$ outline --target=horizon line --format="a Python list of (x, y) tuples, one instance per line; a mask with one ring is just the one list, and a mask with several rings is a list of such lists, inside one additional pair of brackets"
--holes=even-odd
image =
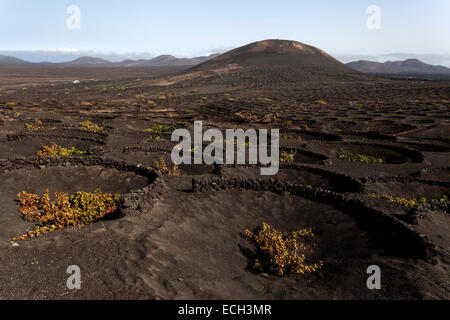
[[(0, 55), (10, 56), (31, 63), (68, 63), (83, 57), (87, 57), (103, 59), (112, 63), (118, 63), (127, 60), (131, 60), (135, 61), (142, 60), (150, 60), (162, 56), (171, 56), (177, 59), (191, 59), (203, 57), (208, 57), (215, 54), (221, 54), (239, 47), (234, 47), (228, 49), (208, 51), (197, 55), (193, 54), (173, 54), (169, 53), (157, 54), (151, 52), (141, 51), (124, 51), (85, 49), (62, 48), (58, 49), (0, 49)], [(377, 62), (400, 61), (411, 59), (417, 59), (429, 64), (450, 67), (450, 53), (424, 53), (402, 52), (380, 53), (345, 53), (328, 53), (343, 63), (347, 63), (357, 61), (373, 61)], [(44, 57), (35, 59), (28, 57), (21, 57), (16, 54), (38, 54)], [(427, 61), (427, 57), (440, 57), (445, 59), (445, 61), (435, 62)], [(68, 60), (61, 60), (65, 57), (71, 58)], [(59, 57), (51, 57), (52, 54)], [(394, 57), (396, 56), (404, 56), (402, 57)], [(45, 55), (49, 56), (46, 59)]]

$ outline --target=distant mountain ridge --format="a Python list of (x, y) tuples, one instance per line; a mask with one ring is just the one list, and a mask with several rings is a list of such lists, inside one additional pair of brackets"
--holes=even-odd
[(442, 66), (438, 66), (427, 64), (417, 59), (409, 59), (402, 61), (388, 61), (383, 63), (372, 61), (363, 60), (347, 63), (347, 66), (351, 68), (360, 72), (366, 73), (379, 74), (389, 74), (393, 75), (398, 74), (450, 74), (450, 68)]
[[(82, 56), (67, 62), (31, 62), (12, 56), (0, 55), (0, 66), (45, 66), (92, 67), (158, 67), (179, 66), (192, 67), (197, 70), (210, 68), (239, 62), (245, 65), (257, 63), (259, 59), (265, 60), (268, 56), (273, 57), (268, 60), (272, 63), (296, 63), (302, 61), (303, 65), (333, 64), (336, 60), (321, 50), (299, 42), (282, 40), (266, 40), (257, 42), (220, 54), (190, 58), (178, 58), (172, 55), (162, 55), (149, 59), (140, 59), (136, 60), (128, 59), (118, 62), (114, 62), (102, 58), (90, 56)], [(438, 65), (427, 64), (417, 59), (406, 59), (406, 60), (379, 62), (364, 60), (349, 62), (345, 66), (362, 73), (399, 75), (405, 74), (450, 75), (450, 68)]]
[(80, 65), (93, 65), (106, 64), (110, 64), (113, 62), (100, 58), (86, 56), (82, 56), (82, 57), (76, 59), (72, 61), (67, 63), (63, 63), (63, 64)]
[(174, 56), (170, 55), (161, 55), (149, 60), (142, 59), (138, 60), (134, 60), (128, 59), (116, 64), (120, 66), (193, 66), (207, 61), (217, 56), (219, 54), (211, 54), (213, 55), (191, 58), (178, 58)]
[(30, 65), (31, 63), (15, 57), (10, 56), (0, 55), (0, 66), (11, 66), (26, 65)]
[(11, 56), (0, 55), (0, 66), (25, 66), (42, 65), (63, 66), (86, 67), (147, 67), (170, 66), (193, 66), (207, 61), (217, 56), (219, 54), (211, 54), (213, 55), (190, 58), (180, 58), (170, 55), (161, 55), (151, 59), (145, 59), (135, 60), (127, 59), (120, 62), (114, 62), (100, 58), (88, 56), (82, 56), (72, 61), (56, 63), (47, 62), (33, 63)]

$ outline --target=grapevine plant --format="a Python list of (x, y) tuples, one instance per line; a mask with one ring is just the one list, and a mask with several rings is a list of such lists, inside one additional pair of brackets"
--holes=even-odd
[(171, 170), (168, 168), (163, 157), (160, 157), (160, 160), (156, 162), (155, 161), (155, 166), (161, 173), (169, 175), (178, 176), (181, 174), (181, 170), (179, 169), (178, 165), (174, 164), (173, 169)]
[(36, 226), (25, 234), (12, 239), (10, 241), (24, 240), (28, 238), (33, 238), (56, 230), (60, 230), (66, 227), (73, 226), (80, 227), (97, 221), (104, 217), (118, 212), (120, 209), (121, 198), (119, 194), (103, 193), (98, 189), (92, 193), (84, 192), (77, 192), (72, 195), (64, 193), (55, 193), (55, 200), (51, 202), (48, 189), (41, 198), (37, 194), (28, 193), (24, 191), (18, 194), (20, 204), (19, 213), (23, 215), (25, 220), (31, 222), (37, 222)]
[(381, 158), (378, 158), (370, 156), (348, 152), (344, 152), (346, 153), (338, 153), (337, 155), (338, 159), (343, 160), (351, 161), (354, 162), (373, 163), (380, 164), (384, 164), (385, 160)]
[(257, 255), (259, 256), (254, 261), (253, 267), (257, 270), (265, 270), (270, 273), (280, 276), (286, 275), (303, 274), (316, 271), (323, 267), (323, 262), (319, 261), (318, 263), (310, 264), (305, 263), (306, 255), (312, 253), (311, 247), (299, 241), (301, 237), (314, 236), (311, 229), (305, 229), (285, 234), (282, 233), (273, 228), (268, 224), (263, 222), (262, 227), (257, 230), (256, 233), (246, 230), (245, 235), (257, 246), (258, 250)]
[(84, 154), (87, 152), (85, 151), (79, 150), (75, 147), (67, 148), (60, 146), (53, 142), (49, 145), (44, 145), (40, 148), (42, 149), (35, 154), (39, 157), (67, 157), (78, 154)]
[(103, 133), (105, 129), (105, 127), (104, 126), (100, 126), (96, 124), (89, 120), (87, 120), (82, 122), (81, 121), (79, 128), (80, 130), (92, 132), (97, 133)]
[(433, 203), (440, 202), (447, 202), (449, 197), (445, 194), (444, 194), (438, 199), (432, 199), (430, 200), (424, 197), (417, 199), (418, 198), (409, 199), (402, 197), (396, 197), (391, 195), (385, 194), (381, 194), (371, 193), (370, 192), (369, 197), (377, 199), (382, 199), (390, 203), (393, 203), (401, 205), (407, 208), (413, 208), (417, 207), (421, 204), (424, 204), (429, 202)]
[(171, 125), (155, 124), (150, 128), (144, 129), (145, 132), (158, 133), (172, 133), (177, 128)]
[(290, 163), (294, 162), (297, 151), (291, 151), (289, 152), (283, 151), (280, 157), (280, 162), (286, 162)]
[(25, 128), (30, 131), (37, 131), (48, 130), (52, 130), (56, 129), (55, 127), (51, 127), (45, 126), (44, 125), (42, 121), (38, 119), (36, 119), (30, 123), (25, 123)]

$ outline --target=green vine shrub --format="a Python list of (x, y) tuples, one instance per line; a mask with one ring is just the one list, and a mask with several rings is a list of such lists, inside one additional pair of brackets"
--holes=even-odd
[(80, 227), (97, 221), (104, 217), (116, 213), (120, 210), (121, 198), (119, 194), (103, 193), (98, 189), (92, 193), (79, 191), (72, 195), (64, 193), (55, 193), (55, 200), (51, 202), (48, 189), (41, 198), (37, 194), (28, 193), (24, 191), (18, 194), (20, 204), (19, 211), (26, 221), (37, 223), (33, 230), (29, 231), (25, 234), (12, 239), (10, 241), (24, 240), (28, 238), (33, 238), (56, 230), (60, 230), (69, 226), (73, 226)]
[(85, 151), (79, 150), (75, 147), (67, 148), (60, 146), (53, 142), (49, 145), (44, 145), (40, 148), (42, 149), (35, 154), (39, 157), (68, 157), (74, 155), (80, 154), (84, 154), (87, 152)]
[(303, 274), (317, 271), (324, 266), (322, 261), (312, 264), (308, 264), (305, 262), (307, 258), (312, 252), (311, 246), (307, 245), (299, 239), (314, 236), (311, 229), (305, 229), (285, 234), (278, 231), (263, 221), (262, 227), (257, 229), (255, 233), (249, 230), (245, 230), (245, 235), (257, 246), (257, 258), (254, 259), (253, 269), (266, 272), (280, 276), (287, 275)]

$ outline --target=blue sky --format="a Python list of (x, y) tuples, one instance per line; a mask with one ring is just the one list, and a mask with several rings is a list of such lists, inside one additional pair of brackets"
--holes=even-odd
[[(401, 52), (420, 54), (429, 53), (439, 54), (450, 53), (450, 0), (351, 0), (333, 1), (317, 0), (313, 1), (291, 0), (229, 0), (225, 1), (183, 0), (164, 1), (144, 0), (0, 0), (0, 50), (92, 50), (114, 52), (148, 52), (154, 54), (167, 54), (193, 56), (235, 47), (251, 42), (269, 38), (274, 38), (295, 40), (316, 46), (332, 54), (343, 53), (368, 55)], [(367, 15), (366, 10), (369, 5), (378, 5), (381, 9), (381, 30), (369, 30), (366, 26)], [(69, 5), (78, 5), (81, 10), (81, 30), (69, 30), (65, 24), (69, 15), (65, 11)]]

